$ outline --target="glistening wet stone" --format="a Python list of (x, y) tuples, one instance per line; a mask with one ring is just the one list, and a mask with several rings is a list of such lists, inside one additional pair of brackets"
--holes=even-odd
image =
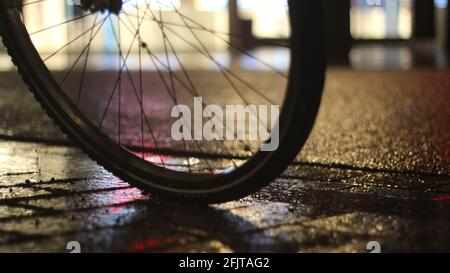
[[(66, 245), (69, 241), (79, 241), (83, 251), (102, 252), (153, 252), (239, 252), (243, 251), (320, 252), (367, 252), (367, 242), (380, 241), (383, 252), (450, 251), (450, 185), (448, 151), (448, 121), (444, 110), (449, 100), (447, 71), (376, 72), (358, 72), (331, 68), (322, 108), (315, 129), (304, 150), (296, 162), (268, 187), (244, 199), (219, 205), (202, 207), (167, 202), (143, 193), (105, 171), (75, 147), (63, 145), (66, 140), (39, 109), (18, 79), (8, 74), (0, 73), (0, 86), (9, 92), (0, 92), (0, 108), (5, 114), (0, 117), (0, 133), (6, 140), (0, 141), (0, 252), (67, 252)], [(34, 136), (34, 141), (24, 141), (23, 136)]]

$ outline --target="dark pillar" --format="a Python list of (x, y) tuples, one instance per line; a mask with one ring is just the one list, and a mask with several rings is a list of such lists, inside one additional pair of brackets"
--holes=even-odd
[(435, 10), (434, 1), (430, 0), (414, 0), (414, 27), (413, 32), (415, 38), (431, 38), (435, 37)]
[(231, 34), (230, 39), (231, 44), (237, 47), (241, 48), (245, 48), (253, 46), (252, 26), (252, 22), (248, 20), (244, 20), (239, 17), (239, 12), (238, 7), (237, 0), (229, 0), (229, 29)]
[(449, 7), (446, 8), (447, 18), (447, 26), (446, 33), (447, 31), (446, 40), (446, 47), (449, 52), (450, 50), (450, 14), (449, 9), (450, 11)]
[(440, 49), (444, 49), (449, 47), (449, 26), (448, 7), (440, 6), (439, 6), (435, 8), (435, 36), (436, 44)]
[[(236, 35), (239, 35), (240, 33), (239, 20), (238, 11), (237, 0), (229, 0), (229, 27), (230, 33), (232, 33)], [(230, 38), (232, 43), (234, 44), (236, 41), (236, 37), (232, 36)]]
[(327, 40), (328, 62), (346, 64), (349, 62), (349, 54), (352, 43), (352, 39), (350, 31), (350, 0), (338, 0), (340, 1), (332, 0), (328, 1), (324, 1), (325, 7)]

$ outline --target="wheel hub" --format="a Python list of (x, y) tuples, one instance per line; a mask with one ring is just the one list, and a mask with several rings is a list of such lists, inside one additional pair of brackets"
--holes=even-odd
[(102, 11), (100, 12), (108, 11), (112, 13), (118, 14), (122, 8), (123, 3), (122, 0), (81, 0), (80, 3), (80, 7), (85, 10), (89, 10), (89, 11), (93, 12)]

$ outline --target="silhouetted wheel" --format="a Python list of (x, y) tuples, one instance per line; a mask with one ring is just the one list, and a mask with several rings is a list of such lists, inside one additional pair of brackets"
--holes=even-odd
[[(238, 27), (239, 34), (228, 28), (228, 13), (222, 1), (209, 0), (209, 6), (200, 1), (155, 0), (102, 1), (82, 1), (76, 5), (69, 5), (65, 0), (17, 1), (2, 0), (0, 4), (0, 27), (4, 43), (23, 77), (38, 101), (59, 126), (95, 160), (122, 179), (142, 189), (171, 199), (204, 203), (228, 201), (252, 193), (275, 179), (295, 157), (308, 137), (319, 107), (324, 78), (323, 20), (320, 1), (312, 0), (272, 1), (241, 7), (238, 14), (243, 27)], [(246, 119), (228, 122), (225, 117), (229, 106), (243, 106)], [(275, 128), (279, 124), (279, 146), (263, 149), (269, 142), (276, 142)], [(259, 41), (248, 34), (250, 18), (253, 23), (253, 34), (264, 36), (264, 41)], [(279, 105), (281, 113), (278, 124), (269, 111)], [(250, 138), (252, 124), (267, 130)], [(263, 137), (264, 132), (271, 133), (272, 138)], [(206, 132), (214, 132), (212, 137), (205, 137)], [(253, 11), (258, 8), (263, 10), (257, 14)], [(252, 44), (265, 44), (255, 48)]]

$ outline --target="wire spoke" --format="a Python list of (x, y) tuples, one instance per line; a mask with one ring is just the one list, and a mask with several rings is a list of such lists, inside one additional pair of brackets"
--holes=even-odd
[[(126, 63), (126, 59), (123, 59), (123, 54), (121, 57), (130, 82), (135, 95), (140, 107), (142, 122), (144, 122), (144, 119), (147, 126), (150, 133), (152, 139), (155, 145), (156, 149), (160, 149), (160, 148), (156, 139), (155, 135), (154, 130), (151, 125), (151, 124), (147, 118), (147, 115), (145, 114), (145, 110), (143, 106), (143, 96), (138, 96), (138, 92), (132, 76), (130, 71)], [(113, 27), (113, 35), (116, 42), (119, 47), (118, 37)], [(164, 166), (166, 164), (165, 163), (161, 155), (159, 155), (161, 161)], [(141, 127), (142, 133), (144, 129), (142, 124)], [(144, 148), (144, 144), (142, 147)]]
[[(190, 92), (192, 96), (196, 97), (200, 97), (200, 96), (187, 71), (179, 57), (173, 45), (167, 37), (167, 35), (165, 35), (167, 41), (177, 61), (181, 68), (186, 79), (187, 79), (192, 92)], [(231, 153), (226, 145), (222, 142), (220, 142), (227, 154), (231, 155)], [(219, 120), (223, 126), (225, 126), (226, 129), (231, 131), (231, 130), (227, 124), (226, 126), (223, 120), (219, 118)], [(162, 19), (160, 17), (161, 25), (161, 31), (164, 31)], [(202, 106), (206, 109), (207, 109), (207, 105), (203, 102), (202, 101)], [(234, 160), (232, 162), (235, 167), (237, 167), (237, 165)], [(155, 17), (154, 13), (150, 11), (153, 17), (154, 19)], [(208, 111), (207, 111), (209, 115), (213, 114)], [(185, 87), (186, 88), (189, 92), (189, 88)]]
[[(77, 106), (79, 106), (82, 92), (85, 80), (86, 71), (88, 63), (90, 52), (91, 47), (91, 43), (90, 42), (86, 53), (86, 54), (83, 68), (77, 97)], [(94, 31), (94, 27), (96, 23), (98, 18), (98, 14), (97, 14), (94, 20), (93, 26), (91, 31), (90, 38), (88, 39), (92, 40), (93, 39)]]
[[(65, 15), (56, 20), (42, 20), (43, 24), (33, 27), (36, 17), (27, 16), (28, 10), (21, 7), (36, 5), (36, 10), (40, 9), (40, 2), (46, 11), (49, 0), (30, 0), (12, 3), (8, 8), (17, 8), (16, 16), (21, 16), (23, 25), (29, 24), (29, 35), (44, 63), (65, 92), (73, 103), (94, 125), (98, 132), (132, 153), (134, 157), (151, 166), (164, 167), (170, 171), (202, 175), (218, 175), (235, 170), (258, 153), (257, 145), (261, 144), (261, 139), (240, 139), (242, 129), (245, 135), (250, 134), (253, 138), (252, 121), (268, 128), (259, 115), (261, 110), (253, 107), (247, 108), (245, 121), (239, 117), (238, 124), (225, 122), (225, 116), (216, 114), (209, 106), (218, 104), (220, 109), (229, 101), (251, 107), (257, 103), (274, 105), (278, 99), (276, 95), (268, 92), (270, 87), (288, 82), (287, 72), (259, 51), (241, 47), (240, 38), (244, 41), (249, 38), (240, 32), (236, 34), (206, 23), (199, 17), (190, 12), (193, 4), (187, 1), (180, 5), (174, 1), (150, 0), (121, 1), (122, 9), (104, 8), (106, 2), (69, 9), (65, 6)], [(179, 142), (165, 135), (170, 129), (172, 117), (167, 116), (166, 110), (179, 108), (193, 97), (206, 97), (201, 102), (203, 120), (214, 117), (214, 128), (208, 128), (215, 137), (208, 144), (197, 136), (197, 125), (184, 114), (179, 115), (183, 124), (183, 134), (191, 134), (189, 139), (182, 137)], [(256, 80), (259, 74), (253, 72), (253, 66), (275, 81), (269, 87)], [(276, 44), (283, 39), (264, 39), (263, 43), (290, 49), (288, 45)], [(222, 54), (231, 59), (230, 65), (221, 58)], [(93, 65), (95, 59), (104, 63)], [(227, 139), (233, 133), (236, 140)], [(75, 33), (71, 32), (70, 27), (76, 27)], [(100, 77), (99, 82), (94, 82), (95, 77)], [(228, 136), (219, 139), (219, 134)], [(93, 88), (104, 88), (97, 92)], [(48, 39), (55, 39), (54, 43)]]
[[(89, 29), (83, 32), (79, 35), (74, 38), (64, 45), (59, 48), (54, 52), (50, 54), (50, 55), (43, 59), (44, 62), (48, 61), (48, 60), (56, 55), (69, 46), (80, 39), (88, 33), (90, 33), (92, 29), (93, 28), (89, 28)], [(97, 23), (94, 27), (94, 28), (101, 24), (104, 24), (107, 18), (104, 18), (104, 19)]]
[(29, 33), (30, 36), (40, 33), (41, 33), (48, 30), (58, 27), (63, 26), (66, 24), (77, 21), (86, 17), (93, 15), (93, 13), (88, 13), (75, 18), (73, 18), (64, 22), (59, 23), (49, 27), (47, 27), (43, 29)]
[[(155, 55), (154, 54), (150, 49), (147, 44), (143, 41), (141, 37), (139, 37), (140, 42), (141, 46), (145, 49), (149, 57), (156, 69), (158, 74), (162, 81), (166, 91), (174, 104), (176, 106), (178, 105), (176, 97), (174, 97), (173, 92), (170, 88), (169, 84), (165, 78), (155, 59)], [(194, 140), (194, 144), (195, 144), (197, 148), (203, 152), (203, 150), (197, 140)], [(206, 162), (206, 163), (212, 174), (214, 171), (212, 167), (209, 162)], [(189, 127), (189, 131), (192, 131), (191, 127), (190, 129)], [(185, 143), (185, 141), (183, 138), (183, 143)], [(188, 162), (190, 162), (189, 158), (188, 157)], [(148, 8), (150, 8), (150, 5), (148, 5)], [(182, 119), (185, 119), (184, 115)]]
[[(186, 90), (189, 94), (197, 98), (200, 94), (196, 91), (195, 87), (187, 73), (185, 69), (186, 76), (189, 82), (190, 82), (190, 86), (188, 85), (174, 73), (173, 76), (177, 82), (181, 84), (185, 88), (181, 90)], [(153, 63), (155, 67), (161, 66), (165, 69), (169, 69), (169, 67), (153, 53), (151, 49), (150, 50), (145, 42), (141, 42), (143, 48), (145, 48)], [(222, 142), (220, 142), (228, 156), (232, 156), (233, 155), (229, 150), (227, 146)], [(219, 122), (228, 130), (231, 131), (231, 129), (223, 120), (219, 118)], [(124, 23), (125, 26), (131, 34), (135, 31), (132, 30)], [(183, 68), (182, 63), (174, 50), (175, 57), (176, 55), (178, 61)], [(207, 105), (203, 102), (203, 106), (205, 109)], [(237, 168), (237, 164), (234, 161), (232, 162)], [(160, 76), (164, 82), (165, 78), (160, 75)], [(234, 135), (237, 136), (235, 131)], [(168, 40), (170, 45), (170, 40)]]
[[(64, 77), (59, 83), (61, 85), (65, 82), (72, 72), (78, 63), (79, 61), (90, 46), (92, 42), (95, 38), (102, 28), (107, 19), (105, 18), (98, 29), (96, 31), (92, 37), (93, 38), (90, 38), (89, 42), (83, 49), (72, 65), (69, 70)], [(109, 18), (109, 14), (108, 16), (107, 18)]]
[[(247, 39), (239, 35), (229, 33), (225, 32), (219, 32), (212, 29), (206, 27), (199, 23), (195, 20), (187, 16), (182, 13), (177, 9), (175, 7), (171, 7), (159, 1), (158, 2), (162, 5), (166, 6), (168, 8), (175, 8), (176, 12), (183, 20), (187, 20), (194, 24), (195, 26), (185, 24), (185, 22), (182, 24), (171, 22), (163, 22), (164, 25), (169, 25), (177, 27), (182, 27), (187, 28), (190, 30), (199, 30), (204, 31), (210, 33), (220, 40), (239, 52), (256, 61), (263, 65), (272, 70), (279, 75), (287, 79), (289, 77), (285, 73), (279, 70), (273, 66), (262, 60), (245, 50), (235, 45), (226, 39), (220, 36), (220, 34), (236, 38)], [(147, 18), (148, 20), (153, 21), (159, 24), (162, 23), (158, 19), (153, 16), (153, 18)], [(273, 44), (276, 46), (282, 46), (277, 44)]]
[[(171, 64), (169, 56), (168, 47), (167, 42), (168, 44), (168, 39), (165, 31), (161, 23), (159, 25), (163, 38), (164, 50), (169, 73), (170, 81), (170, 85), (172, 92), (174, 100), (174, 103), (177, 108), (179, 107), (176, 90), (174, 82), (173, 72), (171, 66)], [(192, 172), (192, 167), (191, 165), (190, 160), (187, 156), (186, 158), (188, 165), (189, 172)], [(183, 145), (185, 152), (187, 152), (187, 147), (186, 140), (182, 139)], [(163, 17), (161, 9), (159, 12), (159, 18), (161, 22), (163, 21)]]

